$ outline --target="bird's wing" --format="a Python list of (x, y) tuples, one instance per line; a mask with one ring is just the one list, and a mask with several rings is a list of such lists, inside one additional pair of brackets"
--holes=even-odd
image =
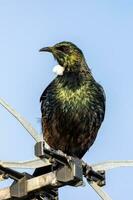
[[(43, 92), (40, 98), (41, 105), (42, 121), (42, 130), (45, 140), (48, 136), (49, 138), (50, 133), (47, 131), (50, 130), (54, 125), (54, 121), (55, 121), (57, 120), (54, 120), (55, 104), (56, 103), (55, 100), (54, 92), (53, 92), (55, 89), (55, 79), (54, 79)], [(45, 134), (44, 132), (45, 130)]]
[(46, 95), (48, 91), (49, 91), (52, 86), (53, 88), (54, 81), (54, 79), (46, 88), (41, 95), (40, 100), (40, 102), (44, 101), (46, 99)]

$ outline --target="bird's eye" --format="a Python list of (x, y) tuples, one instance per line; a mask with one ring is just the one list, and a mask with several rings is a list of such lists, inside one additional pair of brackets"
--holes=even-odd
[(68, 53), (69, 52), (69, 48), (66, 46), (58, 46), (60, 47), (56, 47), (56, 49), (65, 53)]

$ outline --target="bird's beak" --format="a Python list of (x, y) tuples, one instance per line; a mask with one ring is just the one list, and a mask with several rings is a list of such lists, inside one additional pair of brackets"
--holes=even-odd
[(38, 51), (40, 52), (44, 52), (42, 51), (48, 52), (52, 52), (52, 47), (43, 47), (45, 48), (42, 48)]

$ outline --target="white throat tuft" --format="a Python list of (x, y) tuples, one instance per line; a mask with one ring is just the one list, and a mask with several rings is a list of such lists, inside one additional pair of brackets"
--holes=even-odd
[(55, 67), (54, 65), (53, 72), (57, 75), (58, 75), (62, 76), (64, 71), (64, 67), (63, 67), (60, 65), (56, 65)]

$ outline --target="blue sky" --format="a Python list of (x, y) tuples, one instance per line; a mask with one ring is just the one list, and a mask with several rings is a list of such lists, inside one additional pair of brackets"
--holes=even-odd
[[(90, 163), (95, 163), (108, 160), (133, 159), (133, 137), (132, 132), (133, 116), (133, 66), (133, 1), (129, 0), (113, 0), (109, 1), (87, 0), (80, 1), (74, 0), (63, 1), (59, 0), (54, 1), (50, 0), (28, 0), (18, 0), (0, 0), (0, 67), (1, 71), (0, 76), (0, 96), (8, 102), (30, 121), (37, 130), (41, 133), (40, 118), (40, 109), (39, 98), (43, 90), (55, 76), (51, 71), (56, 62), (51, 55), (39, 53), (38, 50), (42, 47), (54, 44), (64, 40), (71, 41), (78, 45), (83, 51), (94, 76), (97, 81), (102, 84), (106, 92), (107, 100), (106, 116), (95, 143), (88, 153), (83, 157)], [(25, 160), (34, 158), (33, 151), (34, 141), (18, 123), (15, 119), (14, 119), (0, 106), (0, 160)], [(132, 186), (133, 172), (132, 168), (110, 170), (107, 174), (107, 183), (105, 190), (109, 193), (113, 200), (124, 200), (133, 198)], [(60, 198), (64, 200), (71, 199), (88, 199), (95, 200), (99, 198), (89, 186), (77, 188), (68, 187), (60, 189)]]

